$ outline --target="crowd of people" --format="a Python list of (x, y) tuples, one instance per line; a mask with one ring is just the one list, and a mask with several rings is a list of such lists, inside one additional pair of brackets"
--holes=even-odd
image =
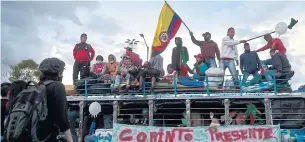
[[(143, 91), (143, 81), (151, 81), (151, 91), (153, 91), (156, 84), (156, 82), (166, 82), (172, 85), (174, 77), (177, 77), (177, 83), (187, 86), (196, 87), (204, 87), (203, 82), (205, 79), (205, 72), (210, 68), (215, 68), (222, 69), (224, 72), (228, 67), (234, 83), (234, 88), (240, 88), (240, 83), (247, 84), (247, 80), (250, 75), (256, 76), (261, 75), (267, 81), (272, 81), (275, 76), (282, 79), (288, 79), (292, 77), (293, 71), (291, 70), (291, 66), (286, 56), (286, 49), (280, 38), (274, 38), (269, 34), (265, 35), (264, 38), (267, 42), (265, 46), (255, 51), (251, 51), (249, 42), (248, 44), (246, 40), (234, 40), (235, 29), (231, 27), (227, 31), (227, 35), (222, 39), (222, 43), (219, 50), (218, 44), (211, 39), (211, 33), (207, 32), (202, 35), (204, 37), (204, 41), (200, 41), (195, 38), (192, 32), (190, 32), (191, 39), (194, 44), (200, 47), (201, 53), (194, 56), (196, 62), (191, 68), (188, 64), (189, 58), (188, 48), (184, 46), (182, 38), (178, 37), (175, 38), (176, 47), (172, 49), (171, 63), (167, 65), (167, 74), (163, 68), (163, 57), (159, 54), (152, 57), (149, 61), (143, 62), (139, 55), (133, 51), (133, 47), (125, 47), (126, 51), (121, 58), (121, 62), (117, 61), (115, 56), (111, 54), (108, 57), (108, 63), (104, 62), (103, 56), (99, 55), (96, 58), (96, 63), (90, 67), (90, 63), (94, 58), (95, 52), (91, 45), (86, 43), (87, 37), (86, 33), (81, 35), (81, 43), (76, 44), (73, 53), (75, 61), (73, 68), (73, 75), (74, 85), (76, 83), (79, 72), (80, 72), (80, 78), (83, 79), (88, 76), (92, 76), (105, 82), (106, 83), (113, 83), (113, 88), (119, 89), (120, 83), (126, 82), (125, 91), (128, 91), (130, 86), (133, 85), (139, 86), (139, 91)], [(259, 57), (258, 52), (270, 49), (271, 58), (267, 60), (261, 61)], [(239, 56), (237, 45), (241, 43), (244, 43), (244, 52)], [(240, 70), (243, 75), (242, 82), (239, 81), (239, 73), (235, 66), (240, 66)], [(223, 88), (223, 81), (221, 82), (218, 88)], [(257, 83), (260, 81), (255, 81), (250, 83), (253, 84)], [(272, 76), (272, 72), (276, 72), (273, 78)], [(267, 66), (271, 66), (271, 68), (267, 68)], [(191, 76), (187, 75), (189, 74), (194, 74)]]
[[(143, 82), (151, 81), (151, 91), (153, 91), (157, 82), (165, 82), (172, 85), (176, 76), (177, 82), (187, 86), (204, 87), (203, 82), (205, 79), (205, 72), (210, 68), (219, 68), (225, 70), (228, 68), (233, 78), (235, 87), (239, 88), (239, 80), (236, 66), (240, 64), (240, 69), (243, 74), (243, 83), (245, 83), (250, 74), (254, 76), (259, 74), (266, 75), (266, 80), (271, 80), (272, 78), (264, 66), (271, 65), (276, 74), (276, 78), (286, 78), (291, 77), (291, 66), (286, 56), (286, 49), (281, 40), (277, 38), (273, 38), (270, 34), (263, 36), (267, 43), (265, 46), (255, 51), (250, 51), (250, 44), (245, 40), (234, 40), (235, 28), (228, 28), (226, 36), (222, 39), (221, 50), (219, 50), (217, 43), (211, 40), (211, 34), (207, 32), (203, 34), (204, 41), (197, 41), (192, 32), (190, 32), (191, 39), (193, 43), (200, 47), (201, 53), (195, 55), (196, 61), (192, 69), (187, 63), (190, 57), (188, 52), (188, 48), (184, 46), (182, 38), (178, 37), (175, 38), (176, 47), (172, 49), (171, 63), (167, 65), (166, 73), (163, 68), (163, 58), (160, 54), (152, 57), (149, 61), (143, 62), (139, 55), (133, 52), (133, 47), (125, 47), (126, 51), (119, 62), (115, 56), (111, 54), (108, 57), (108, 62), (104, 62), (103, 56), (99, 55), (95, 58), (97, 62), (91, 66), (91, 62), (95, 56), (94, 48), (90, 44), (86, 43), (87, 35), (83, 33), (80, 37), (81, 42), (75, 45), (73, 52), (73, 56), (75, 60), (73, 67), (73, 78), (74, 84), (77, 84), (79, 73), (81, 79), (91, 76), (101, 80), (106, 83), (112, 83), (117, 90), (121, 82), (126, 82), (125, 90), (128, 91), (129, 87), (135, 84), (139, 86), (139, 91), (143, 91)], [(75, 113), (68, 115), (66, 94), (64, 85), (61, 82), (62, 80), (65, 63), (59, 59), (55, 58), (47, 58), (40, 63), (39, 68), (41, 72), (39, 83), (45, 85), (46, 89), (46, 104), (47, 109), (44, 121), (39, 121), (35, 136), (40, 140), (55, 142), (59, 130), (64, 133), (67, 140), (71, 142), (77, 141), (75, 130), (71, 133), (68, 116), (74, 119), (78, 117)], [(18, 128), (15, 124), (16, 122), (24, 123), (20, 120), (16, 120), (10, 117), (11, 113), (18, 107), (17, 102), (21, 99), (29, 99), (26, 101), (31, 101), (31, 99), (19, 96), (28, 86), (27, 82), (21, 80), (10, 83), (2, 83), (1, 86), (1, 135), (10, 138), (14, 137)], [(270, 49), (271, 59), (263, 61), (260, 60), (257, 52), (264, 51)], [(31, 134), (26, 135), (20, 135), (16, 141), (24, 141), (22, 142), (32, 141)], [(245, 52), (239, 56), (237, 46), (239, 43), (244, 43)], [(9, 116), (9, 124), (5, 127), (4, 122), (7, 115)], [(215, 124), (220, 122), (212, 117), (211, 118)], [(193, 74), (190, 78), (188, 73)], [(45, 83), (49, 81), (53, 81), (46, 84)], [(236, 116), (242, 117), (242, 114)], [(223, 84), (219, 86), (221, 88)]]

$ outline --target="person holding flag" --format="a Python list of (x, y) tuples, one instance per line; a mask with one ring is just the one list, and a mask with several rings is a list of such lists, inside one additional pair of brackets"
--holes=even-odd
[(174, 38), (176, 34), (179, 29), (182, 22), (182, 20), (177, 14), (170, 6), (167, 2), (165, 2), (159, 16), (159, 20), (157, 26), (151, 50), (150, 57), (151, 58), (157, 55), (162, 53), (167, 47), (170, 42), (170, 40)]

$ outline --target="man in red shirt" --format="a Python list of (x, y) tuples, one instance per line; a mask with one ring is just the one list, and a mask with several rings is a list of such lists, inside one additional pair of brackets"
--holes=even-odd
[(89, 75), (90, 69), (90, 62), (94, 59), (95, 53), (95, 52), (91, 45), (87, 43), (86, 44), (87, 36), (86, 34), (82, 34), (80, 38), (81, 42), (81, 43), (76, 44), (73, 51), (73, 56), (75, 60), (75, 62), (73, 66), (73, 79), (74, 85), (78, 78), (79, 73), (80, 73), (80, 77), (81, 79), (84, 78)]
[[(284, 55), (286, 55), (286, 48), (282, 42), (279, 38), (271, 38), (273, 37), (269, 34), (268, 34), (264, 36), (264, 38), (268, 43), (266, 45), (261, 48), (255, 51), (257, 52), (264, 51), (268, 49), (273, 49)], [(272, 63), (271, 59), (268, 59), (263, 61), (262, 60), (263, 64), (267, 65), (271, 65)]]

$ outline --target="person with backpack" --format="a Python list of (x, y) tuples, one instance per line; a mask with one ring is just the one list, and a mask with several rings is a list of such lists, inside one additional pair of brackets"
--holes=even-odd
[(22, 80), (19, 80), (12, 82), (11, 86), (7, 94), (8, 100), (7, 106), (7, 110), (9, 110), (11, 107), (13, 102), (16, 97), (25, 87), (27, 83), (28, 82), (26, 82)]
[(66, 97), (65, 88), (61, 82), (63, 77), (63, 73), (65, 65), (65, 63), (57, 58), (47, 58), (42, 61), (39, 66), (39, 70), (41, 71), (40, 82), (36, 83), (31, 81), (26, 84), (25, 89), (20, 92), (13, 101), (12, 106), (9, 111), (8, 119), (5, 125), (5, 140), (8, 142), (32, 142), (37, 141), (52, 142), (56, 142), (57, 136), (59, 131), (64, 132), (67, 142), (73, 142), (68, 120), (67, 111), (67, 101)]
[(85, 34), (86, 33), (82, 34), (80, 38), (81, 42), (75, 45), (73, 52), (73, 56), (75, 60), (75, 62), (73, 66), (73, 79), (74, 85), (78, 79), (78, 76), (80, 72), (80, 79), (82, 79), (86, 77), (90, 74), (90, 62), (94, 59), (95, 53), (95, 52), (91, 45), (87, 43), (86, 44), (87, 39), (87, 35)]

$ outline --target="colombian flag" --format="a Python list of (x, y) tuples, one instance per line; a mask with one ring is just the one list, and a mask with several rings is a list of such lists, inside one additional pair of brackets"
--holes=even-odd
[(161, 53), (165, 50), (168, 45), (170, 41), (175, 35), (180, 27), (182, 21), (181, 19), (170, 6), (167, 2), (165, 2), (161, 11), (154, 38), (151, 51), (151, 55), (149, 56), (153, 57)]

